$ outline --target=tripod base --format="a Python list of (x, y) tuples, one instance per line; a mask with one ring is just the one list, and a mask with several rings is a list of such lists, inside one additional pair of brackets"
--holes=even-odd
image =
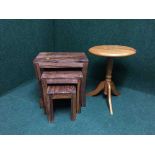
[(109, 106), (110, 114), (113, 115), (113, 112), (111, 98), (111, 94), (115, 95), (116, 96), (120, 95), (120, 94), (117, 90), (113, 81), (103, 80), (105, 81), (101, 81), (96, 88), (96, 89), (88, 93), (87, 96), (96, 96), (98, 94), (102, 91), (108, 98), (108, 102)]

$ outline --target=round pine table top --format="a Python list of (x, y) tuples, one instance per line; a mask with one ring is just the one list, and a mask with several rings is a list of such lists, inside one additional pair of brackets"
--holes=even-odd
[(133, 55), (136, 53), (136, 50), (133, 48), (125, 46), (117, 45), (102, 45), (98, 46), (95, 46), (89, 49), (89, 52), (95, 55), (101, 56), (112, 57), (123, 57)]

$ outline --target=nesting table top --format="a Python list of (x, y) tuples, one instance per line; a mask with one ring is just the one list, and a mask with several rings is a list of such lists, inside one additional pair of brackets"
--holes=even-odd
[(48, 86), (47, 91), (48, 94), (65, 94), (76, 93), (76, 87), (73, 85), (63, 85), (59, 86)]
[(95, 55), (101, 56), (112, 57), (121, 57), (133, 55), (136, 53), (136, 50), (133, 48), (125, 46), (117, 45), (102, 45), (98, 46), (95, 46), (89, 49), (89, 52)]
[(51, 62), (53, 63), (62, 62), (66, 63), (64, 62), (87, 62), (88, 60), (86, 55), (84, 54), (86, 53), (78, 52), (40, 52), (35, 58), (33, 62), (35, 63), (42, 62)]

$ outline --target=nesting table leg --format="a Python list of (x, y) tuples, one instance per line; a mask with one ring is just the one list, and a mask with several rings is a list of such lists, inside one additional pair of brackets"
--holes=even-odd
[(53, 99), (50, 99), (50, 106), (51, 116), (51, 120), (54, 121), (54, 110)]
[(53, 98), (52, 100), (48, 94), (47, 96), (47, 102), (46, 109), (49, 123), (54, 120), (54, 116), (53, 107)]
[(51, 114), (50, 101), (49, 95), (47, 95), (47, 103), (46, 108), (48, 119), (49, 122), (51, 122), (52, 118), (51, 119)]
[(76, 99), (76, 94), (74, 94), (73, 96), (72, 94), (71, 103), (71, 120), (75, 120), (76, 118), (76, 108), (77, 110), (76, 104), (77, 100)]
[(81, 96), (80, 91), (80, 87), (81, 80), (79, 80), (80, 82), (78, 82), (77, 87), (77, 113), (80, 113), (81, 111), (80, 98)]
[(86, 94), (85, 90), (86, 86), (86, 79), (87, 73), (88, 63), (85, 62), (83, 68), (82, 69), (83, 77), (81, 87), (81, 105), (85, 107), (86, 105)]
[(47, 100), (47, 93), (46, 95), (47, 91), (46, 93), (47, 89), (47, 84), (45, 80), (43, 79), (42, 79), (41, 83), (42, 89), (42, 93), (43, 91), (42, 96), (43, 100), (44, 104), (43, 103), (44, 108), (44, 112), (46, 115), (47, 111), (47, 106), (45, 105), (49, 104), (47, 102), (48, 98)]

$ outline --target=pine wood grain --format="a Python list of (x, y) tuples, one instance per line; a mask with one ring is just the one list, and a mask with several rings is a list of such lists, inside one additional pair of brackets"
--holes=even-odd
[(113, 57), (121, 57), (133, 55), (136, 53), (136, 50), (133, 48), (125, 46), (117, 45), (102, 45), (98, 46), (95, 46), (89, 49), (89, 52), (96, 55), (100, 56)]

